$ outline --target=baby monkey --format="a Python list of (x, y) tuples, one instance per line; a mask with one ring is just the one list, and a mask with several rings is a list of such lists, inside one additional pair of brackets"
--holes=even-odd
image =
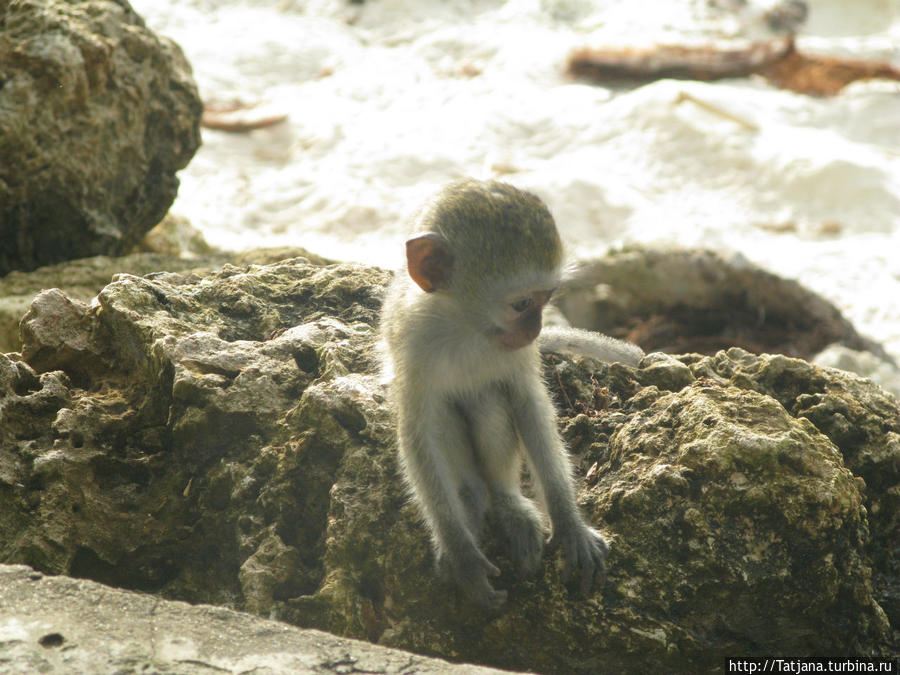
[(560, 282), (563, 251), (552, 215), (538, 197), (500, 182), (464, 181), (447, 187), (422, 209), (415, 223), (418, 232), (406, 241), (407, 275), (399, 274), (387, 297), (382, 314), (382, 329), (397, 425), (401, 469), (431, 532), (439, 572), (454, 581), (467, 598), (491, 609), (505, 602), (507, 592), (493, 588), (489, 580), (501, 572), (481, 551), (480, 538), (487, 514), (520, 576), (534, 574), (540, 566), (545, 537), (542, 514), (521, 491), (521, 459), (524, 454), (552, 529), (551, 545), (560, 546), (566, 559), (565, 575), (578, 574), (582, 591), (588, 592), (596, 576), (603, 577), (607, 545), (600, 533), (587, 524), (577, 509), (571, 466), (557, 430), (553, 405), (541, 378), (539, 346), (634, 364), (644, 355), (639, 348), (596, 333), (571, 329), (547, 330), (542, 336), (542, 311)]

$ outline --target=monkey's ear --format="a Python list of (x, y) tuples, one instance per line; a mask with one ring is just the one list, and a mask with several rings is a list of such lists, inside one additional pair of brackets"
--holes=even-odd
[(426, 292), (430, 293), (442, 288), (449, 286), (453, 262), (453, 255), (447, 242), (441, 235), (434, 233), (424, 233), (412, 237), (406, 241), (406, 249), (408, 273), (415, 283)]

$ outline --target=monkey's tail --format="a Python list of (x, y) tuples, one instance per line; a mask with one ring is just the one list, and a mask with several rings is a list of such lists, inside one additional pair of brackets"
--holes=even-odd
[(592, 358), (608, 362), (619, 362), (629, 365), (636, 366), (644, 355), (643, 349), (635, 345), (618, 340), (597, 332), (568, 327), (547, 326), (543, 329), (537, 341), (538, 347), (541, 352), (557, 352)]

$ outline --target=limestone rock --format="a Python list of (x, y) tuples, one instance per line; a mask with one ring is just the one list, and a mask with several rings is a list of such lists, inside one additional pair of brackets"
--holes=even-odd
[(193, 602), (211, 602), (386, 645), (501, 667), (572, 673), (706, 670), (719, 667), (726, 655), (883, 655), (897, 650), (899, 568), (895, 541), (900, 540), (900, 405), (870, 381), (791, 358), (732, 349), (711, 355), (649, 355), (638, 368), (547, 356), (544, 371), (560, 411), (560, 425), (584, 485), (580, 497), (585, 514), (612, 539), (608, 581), (585, 598), (567, 587), (557, 555), (548, 551), (538, 576), (518, 581), (487, 531), (486, 552), (504, 572), (496, 584), (509, 591), (509, 601), (496, 613), (474, 608), (434, 577), (428, 536), (398, 477), (392, 421), (376, 365), (376, 324), (389, 273), (356, 265), (317, 266), (299, 258), (265, 266), (231, 266), (202, 274), (118, 275), (89, 306), (67, 301), (59, 292), (39, 294), (23, 323), (23, 354), (0, 355), (0, 554), (2, 560)]
[(303, 257), (316, 264), (325, 264), (329, 261), (298, 247), (254, 249), (239, 253), (214, 252), (201, 255), (185, 256), (183, 248), (177, 253), (141, 252), (118, 257), (96, 256), (45, 266), (31, 272), (14, 271), (0, 278), (0, 353), (21, 350), (22, 343), (19, 333), (19, 323), (34, 299), (41, 291), (56, 288), (62, 290), (71, 300), (89, 303), (112, 278), (117, 273), (144, 275), (162, 271), (201, 275), (227, 264), (266, 264), (293, 257)]
[(871, 352), (896, 367), (880, 345), (860, 335), (833, 304), (794, 281), (780, 277), (758, 267), (739, 254), (725, 255), (709, 250), (660, 248), (635, 246), (612, 252), (603, 257), (584, 262), (573, 274), (556, 297), (561, 310), (573, 325), (614, 335), (640, 344), (645, 350), (673, 353), (697, 352), (709, 354), (735, 345), (756, 353), (777, 353), (809, 359), (833, 343)]
[(831, 345), (817, 355), (813, 361), (815, 364), (826, 367), (838, 368), (864, 376), (878, 383), (900, 399), (900, 369), (870, 352), (852, 349), (836, 343)]
[(98, 254), (117, 255), (128, 252), (143, 235), (164, 217), (179, 187), (176, 172), (187, 164), (200, 144), (199, 127), (202, 105), (188, 64), (176, 43), (152, 34), (125, 0), (25, 0), (0, 3), (3, 18), (0, 28), (0, 178), (0, 274)]
[(679, 617), (675, 627), (661, 621), (653, 633), (662, 644), (680, 644), (698, 651), (684, 666), (717, 652), (722, 660), (729, 651), (745, 652), (747, 644), (777, 646), (791, 653), (858, 653), (885, 639), (887, 623), (871, 592), (871, 563), (864, 549), (869, 542), (862, 482), (845, 467), (839, 449), (804, 418), (795, 419), (773, 398), (701, 379), (678, 392), (662, 393), (615, 432), (610, 441), (610, 455), (590, 492), (592, 506), (616, 536), (619, 571), (613, 573), (614, 592), (645, 617)]
[(47, 674), (148, 672), (202, 675), (212, 672), (229, 673), (255, 672), (282, 675), (317, 672), (420, 673), (475, 675), (502, 672), (477, 666), (453, 664), (310, 630), (302, 630), (246, 614), (206, 605), (194, 606), (110, 588), (93, 582), (62, 577), (47, 577), (24, 566), (0, 565), (0, 621), (3, 643), (0, 655), (4, 673), (27, 675), (38, 672)]
[(137, 243), (133, 252), (157, 253), (180, 258), (200, 258), (213, 255), (221, 252), (207, 242), (201, 231), (193, 226), (187, 218), (169, 213)]

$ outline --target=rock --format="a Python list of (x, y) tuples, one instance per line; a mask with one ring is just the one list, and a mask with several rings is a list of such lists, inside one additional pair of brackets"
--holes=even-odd
[(198, 229), (193, 226), (187, 218), (169, 213), (164, 219), (144, 236), (135, 248), (134, 253), (157, 253), (182, 258), (195, 258), (214, 255), (222, 252), (209, 244)]
[[(1, 425), (8, 478), (31, 494), (20, 508), (46, 510), (50, 529), (17, 529), (11, 560), (32, 561), (43, 569), (76, 574), (134, 588), (159, 590), (174, 584), (185, 588), (171, 595), (199, 599), (214, 586), (216, 601), (231, 600), (238, 591), (237, 568), (258, 546), (254, 516), (273, 523), (269, 508), (287, 512), (279, 522), (295, 530), (313, 514), (304, 502), (311, 498), (324, 519), (329, 485), (314, 471), (297, 505), (295, 471), (306, 463), (295, 444), (301, 431), (289, 425), (292, 407), (314, 379), (374, 366), (361, 350), (360, 339), (371, 335), (387, 274), (348, 266), (324, 270), (300, 259), (251, 271), (229, 266), (207, 277), (166, 273), (143, 278), (123, 274), (104, 289), (92, 306), (64, 303), (56, 292), (40, 294), (23, 321), (24, 353), (38, 356), (45, 373), (37, 373), (16, 357), (0, 357), (6, 372)], [(101, 355), (92, 372), (81, 370), (72, 352)], [(228, 504), (233, 506), (207, 520), (201, 512)], [(121, 528), (133, 531), (126, 542), (113, 533)], [(264, 515), (244, 507), (260, 499)], [(245, 556), (236, 550), (246, 538), (252, 548)], [(304, 565), (317, 560), (314, 551), (304, 551)], [(250, 461), (243, 463), (228, 455), (232, 449)], [(135, 507), (141, 523), (127, 524)], [(244, 535), (237, 526), (238, 518), (250, 530)], [(185, 576), (179, 571), (185, 561), (192, 571)], [(355, 351), (341, 345), (352, 338)], [(56, 323), (49, 317), (63, 310)], [(339, 418), (354, 416), (337, 410)], [(349, 304), (354, 297), (366, 304)], [(63, 512), (50, 516), (64, 503)]]
[(199, 675), (212, 672), (240, 673), (253, 672), (289, 675), (314, 672), (423, 673), (487, 674), (500, 671), (468, 665), (460, 665), (334, 636), (314, 630), (303, 630), (254, 616), (207, 605), (194, 606), (110, 588), (94, 582), (61, 577), (47, 577), (23, 565), (0, 565), (0, 616), (3, 672), (11, 674), (52, 673), (170, 672), (185, 675)]
[(878, 383), (900, 399), (900, 370), (894, 365), (870, 352), (857, 350), (838, 344), (832, 344), (814, 357), (813, 362), (818, 365), (846, 370), (864, 376)]
[(736, 348), (711, 355), (649, 355), (638, 368), (550, 356), (544, 372), (560, 411), (560, 427), (584, 484), (579, 498), (586, 513), (612, 540), (608, 581), (585, 598), (566, 586), (557, 554), (549, 552), (537, 577), (518, 581), (488, 531), (487, 552), (503, 572), (496, 585), (509, 591), (509, 600), (498, 613), (476, 609), (435, 578), (427, 534), (398, 477), (393, 426), (374, 352), (381, 295), (391, 274), (357, 265), (318, 266), (300, 259), (193, 274), (118, 275), (89, 306), (67, 301), (59, 292), (40, 294), (23, 321), (23, 353), (0, 356), (0, 553), (2, 560), (190, 602), (211, 602), (394, 647), (501, 667), (570, 673), (707, 670), (719, 668), (727, 655), (887, 655), (900, 646), (900, 567), (895, 543), (900, 540), (900, 404), (869, 380), (779, 355), (754, 355)]
[[(150, 252), (136, 253), (119, 257), (97, 256), (46, 266), (31, 272), (12, 272), (0, 279), (0, 353), (21, 350), (22, 343), (19, 333), (19, 323), (37, 294), (46, 289), (59, 288), (73, 301), (90, 302), (116, 273), (143, 275), (166, 270), (170, 272), (201, 275), (226, 264), (266, 264), (293, 257), (303, 257), (317, 265), (330, 262), (299, 247), (281, 248), (254, 249), (240, 253), (215, 252), (204, 254), (185, 255), (185, 249), (168, 253)], [(150, 249), (155, 245), (147, 241), (143, 246)]]
[(809, 359), (833, 343), (839, 343), (856, 350), (865, 350), (892, 364), (892, 360), (880, 345), (859, 335), (834, 305), (792, 280), (785, 279), (759, 268), (739, 254), (727, 256), (709, 250), (630, 247), (584, 263), (572, 275), (555, 298), (558, 305), (572, 325), (611, 334), (639, 344), (647, 351), (675, 353), (697, 352), (709, 354), (735, 345), (756, 353), (777, 353)]
[(162, 219), (177, 194), (176, 172), (188, 164), (200, 142), (199, 127), (202, 105), (188, 64), (176, 43), (152, 34), (125, 0), (29, 0), (2, 4), (3, 18), (0, 28), (0, 176), (0, 274), (98, 254), (116, 255), (128, 252), (145, 233)]
[(696, 374), (762, 393), (775, 399), (796, 418), (808, 420), (840, 450), (845, 464), (855, 475), (863, 479), (870, 534), (866, 550), (872, 558), (877, 599), (888, 614), (895, 632), (895, 644), (899, 640), (897, 628), (900, 624), (900, 525), (900, 408), (897, 399), (867, 379), (837, 370), (817, 367), (800, 360), (771, 355), (761, 359), (730, 349), (728, 353), (690, 366)]
[(23, 357), (40, 371), (65, 370), (72, 374), (90, 378), (90, 373), (103, 366), (101, 353), (97, 352), (90, 339), (90, 323), (87, 314), (88, 306), (77, 300), (71, 300), (58, 289), (51, 289), (41, 293), (33, 303), (28, 322), (22, 325), (29, 348), (23, 352)]
[[(653, 632), (661, 645), (679, 644), (685, 656), (695, 649), (696, 655), (684, 661), (685, 668), (705, 660), (713, 668), (712, 652), (724, 659), (729, 650), (744, 653), (748, 644), (778, 646), (790, 654), (865, 653), (887, 637), (887, 621), (871, 594), (871, 563), (864, 549), (869, 542), (863, 493), (866, 485), (845, 467), (839, 450), (804, 417), (794, 418), (774, 398), (701, 378), (691, 387), (659, 395), (611, 435), (608, 462), (601, 467), (589, 501), (616, 538), (612, 596), (625, 600), (645, 618), (678, 616), (674, 626), (661, 621)], [(733, 351), (722, 359), (753, 357)]]

